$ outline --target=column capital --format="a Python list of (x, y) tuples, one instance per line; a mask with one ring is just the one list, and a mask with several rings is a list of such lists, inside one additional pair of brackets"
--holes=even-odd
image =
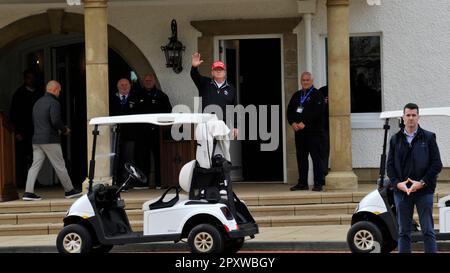
[(349, 0), (327, 0), (327, 4), (326, 2), (327, 7), (332, 6), (348, 6), (349, 4)]
[(108, 0), (83, 0), (84, 7), (87, 8), (107, 8)]

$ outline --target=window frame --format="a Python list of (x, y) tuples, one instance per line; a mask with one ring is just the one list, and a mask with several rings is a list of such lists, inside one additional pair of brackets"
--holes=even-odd
[[(379, 119), (380, 112), (368, 112), (364, 113), (351, 113), (351, 123), (352, 129), (369, 129), (382, 128), (383, 124), (382, 120)], [(381, 32), (363, 32), (359, 33), (350, 33), (348, 37), (359, 37), (376, 36), (380, 38), (380, 66), (381, 103), (381, 111), (385, 110), (384, 109), (384, 88), (383, 65), (383, 36)], [(321, 46), (322, 50), (321, 65), (322, 63), (322, 77), (321, 82), (327, 84), (327, 53), (326, 40), (328, 36), (325, 34), (322, 35), (320, 40), (322, 44)]]

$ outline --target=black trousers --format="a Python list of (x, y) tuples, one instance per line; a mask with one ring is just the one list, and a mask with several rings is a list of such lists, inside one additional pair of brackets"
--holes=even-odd
[(119, 154), (117, 170), (118, 179), (116, 183), (119, 187), (120, 186), (125, 182), (129, 175), (124, 166), (125, 163), (137, 164), (135, 162), (135, 141), (129, 140), (121, 140), (121, 142), (119, 145)]
[(27, 138), (20, 141), (16, 140), (15, 144), (16, 170), (16, 186), (19, 188), (24, 188), (26, 184), (28, 170), (33, 162), (33, 154), (32, 143), (31, 138)]
[(304, 186), (308, 186), (308, 173), (309, 167), (308, 156), (311, 155), (312, 160), (313, 164), (314, 180), (314, 186), (317, 187), (323, 186), (325, 181), (324, 168), (324, 132), (305, 133), (300, 131), (295, 133), (296, 154), (297, 158), (297, 162), (299, 177), (298, 184)]
[(325, 130), (324, 135), (324, 145), (322, 151), (323, 149), (323, 158), (324, 162), (323, 163), (325, 177), (328, 173), (329, 171), (329, 163), (330, 147), (329, 130)]
[(159, 133), (159, 128), (155, 126), (150, 127), (146, 124), (144, 128), (145, 132), (141, 137), (138, 142), (137, 148), (136, 161), (137, 165), (144, 173), (149, 178), (150, 173), (151, 159), (151, 154), (153, 153), (155, 172), (155, 186), (161, 187), (160, 168), (160, 156)]

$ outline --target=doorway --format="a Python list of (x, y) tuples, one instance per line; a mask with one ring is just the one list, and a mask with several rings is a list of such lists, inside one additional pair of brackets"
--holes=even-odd
[(52, 56), (52, 77), (60, 82), (62, 90), (60, 97), (62, 120), (71, 129), (71, 133), (67, 136), (61, 138), (61, 144), (68, 172), (74, 186), (80, 186), (87, 175), (87, 128), (86, 122), (87, 118), (86, 101), (86, 82), (84, 60), (84, 43), (77, 43), (64, 46), (51, 48)]
[[(72, 182), (75, 187), (80, 187), (87, 176), (87, 129), (86, 86), (85, 61), (85, 45), (82, 38), (76, 36), (65, 42), (57, 37), (45, 36), (25, 42), (22, 46), (27, 49), (19, 51), (24, 65), (17, 64), (16, 68), (19, 72), (23, 67), (32, 68), (37, 73), (40, 87), (44, 88), (47, 81), (54, 79), (61, 83), (62, 91), (59, 100), (61, 104), (61, 114), (63, 122), (71, 129), (70, 135), (61, 137), (61, 145), (67, 169)], [(113, 50), (109, 48), (109, 78), (110, 92), (116, 92), (116, 83), (120, 77), (131, 78), (132, 70), (125, 60)], [(57, 185), (59, 181), (50, 163), (46, 161), (38, 177), (37, 186), (50, 186)]]
[[(250, 139), (249, 130), (249, 120), (247, 116), (245, 124), (245, 140), (231, 141), (232, 181), (255, 182), (277, 182), (284, 181), (285, 174), (283, 129), (284, 119), (283, 107), (282, 68), (281, 37), (273, 36), (260, 37), (246, 37), (242, 36), (228, 37), (215, 37), (215, 58), (224, 61), (227, 67), (227, 80), (237, 88), (237, 103), (245, 108), (253, 104), (258, 110), (261, 105), (268, 105), (269, 112), (265, 113), (258, 111), (258, 133), (260, 129), (259, 125), (262, 115), (266, 115), (268, 132), (278, 133), (279, 145), (274, 151), (261, 151), (261, 144), (271, 142), (262, 140), (259, 132), (256, 139)], [(278, 128), (270, 128), (271, 113), (270, 108), (271, 104), (279, 106)]]

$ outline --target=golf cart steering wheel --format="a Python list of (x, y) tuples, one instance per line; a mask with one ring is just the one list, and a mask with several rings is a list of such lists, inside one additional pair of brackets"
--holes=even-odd
[(145, 174), (139, 169), (135, 166), (130, 163), (125, 163), (125, 168), (126, 170), (133, 179), (135, 179), (144, 184), (147, 182), (147, 178)]

